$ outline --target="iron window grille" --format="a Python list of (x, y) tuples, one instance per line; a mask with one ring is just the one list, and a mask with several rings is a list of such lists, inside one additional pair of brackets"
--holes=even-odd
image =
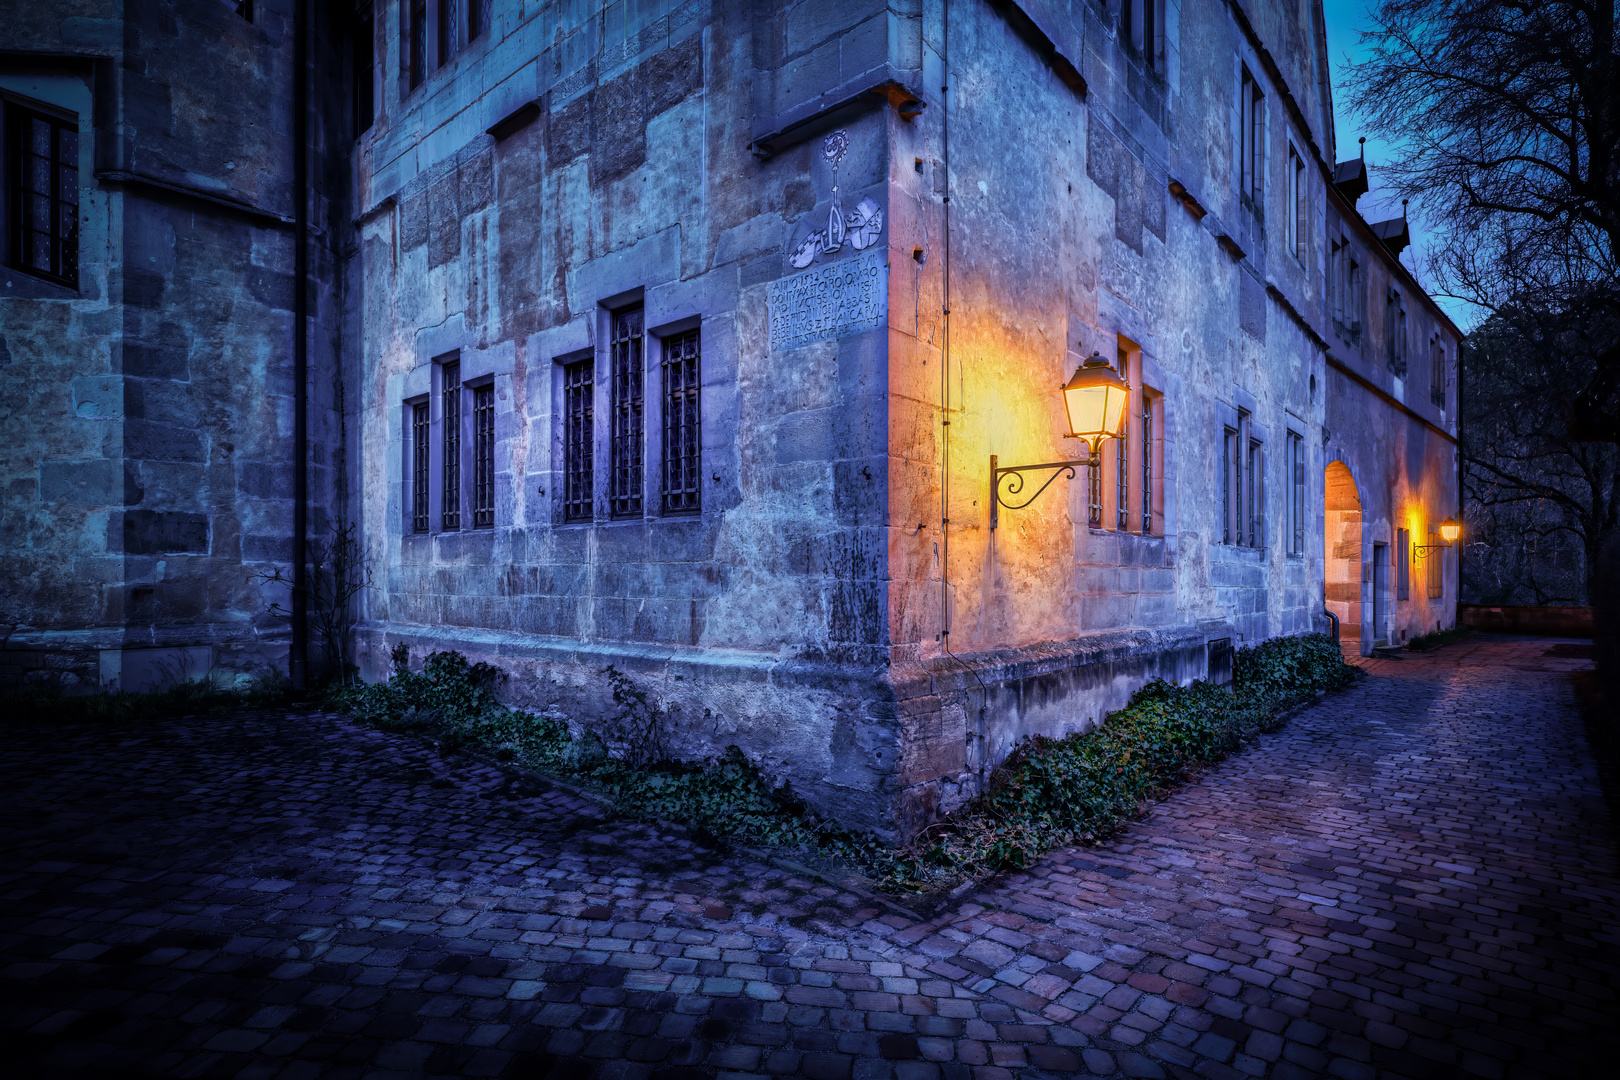
[(427, 51), (427, 0), (412, 0), (410, 7), (409, 44), (409, 82), (412, 89), (420, 85), (426, 75)]
[(662, 502), (664, 513), (695, 512), (701, 510), (701, 422), (700, 403), (701, 357), (699, 331), (693, 331), (666, 339), (664, 346), (663, 370), (664, 390), (664, 422)]
[(1087, 466), (1088, 525), (1093, 528), (1101, 528), (1103, 519), (1103, 489), (1102, 468), (1100, 458), (1097, 464)]
[(468, 29), (467, 38), (469, 42), (478, 38), (490, 25), (489, 0), (468, 0)]
[(442, 410), (443, 418), (443, 468), (441, 526), (444, 531), (460, 530), (461, 524), (460, 502), (461, 492), (461, 389), (458, 364), (446, 364), (443, 368)]
[(612, 418), (610, 514), (616, 518), (639, 516), (643, 511), (644, 404), (643, 395), (643, 308), (636, 307), (613, 314), (610, 349), (612, 402)]
[(430, 531), (429, 479), (430, 475), (430, 406), (426, 401), (412, 406), (412, 530), (419, 533)]
[(563, 517), (565, 521), (588, 521), (594, 518), (594, 359), (586, 358), (564, 366), (564, 502)]
[(1151, 535), (1153, 531), (1153, 472), (1152, 468), (1153, 450), (1153, 406), (1151, 398), (1144, 392), (1143, 397), (1142, 424), (1142, 460), (1141, 531), (1143, 536)]
[(1129, 442), (1128, 421), (1122, 420), (1119, 439), (1114, 440), (1116, 461), (1116, 531), (1126, 531), (1129, 527)]
[(76, 120), (65, 120), (13, 106), (7, 108), (6, 122), (10, 140), (11, 194), (9, 216), (12, 264), (25, 272), (73, 288), (77, 288), (78, 252), (78, 133)]
[(483, 385), (473, 390), (474, 473), (473, 528), (491, 528), (494, 524), (494, 500), (495, 398), (493, 385)]

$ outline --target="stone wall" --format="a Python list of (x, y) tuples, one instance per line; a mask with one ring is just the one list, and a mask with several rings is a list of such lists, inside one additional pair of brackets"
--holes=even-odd
[[(10, 403), (6, 462), (6, 546), (13, 563), (0, 618), (13, 627), (7, 649), (37, 656), (71, 685), (102, 683), (133, 689), (218, 668), (285, 666), (286, 628), (266, 613), (278, 596), (262, 589), (255, 570), (286, 567), (291, 553), (292, 201), (290, 98), (292, 50), (286, 4), (262, 3), (252, 23), (217, 2), (187, 0), (171, 5), (4, 5), (9, 47), (36, 57), (9, 67), (0, 86), (74, 111), (80, 127), (80, 280), (75, 290), (6, 269), (4, 398)], [(337, 309), (329, 303), (333, 270), (327, 258), (312, 337), (314, 529), (322, 532), (333, 486), (330, 465), (340, 440), (333, 411)], [(317, 90), (331, 132), (342, 101)]]

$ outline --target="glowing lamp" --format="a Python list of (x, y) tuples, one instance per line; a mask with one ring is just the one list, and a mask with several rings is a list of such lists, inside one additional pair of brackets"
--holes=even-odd
[(1061, 388), (1070, 429), (1070, 436), (1086, 440), (1092, 459), (1099, 455), (1101, 442), (1105, 439), (1119, 437), (1124, 423), (1129, 396), (1129, 386), (1100, 353), (1094, 352), (1075, 372), (1071, 379)]
[(1442, 539), (1448, 544), (1455, 542), (1460, 537), (1461, 524), (1452, 518), (1446, 518), (1439, 527), (1439, 533)]
[[(1103, 439), (1121, 438), (1131, 387), (1100, 353), (1092, 352), (1061, 390), (1070, 430), (1068, 436), (1086, 441), (1089, 457), (1082, 459), (1018, 466), (1000, 466), (998, 456), (991, 455), (992, 496), (990, 503), (990, 526), (993, 531), (997, 526), (1000, 508), (1021, 509), (1029, 505), (1062, 474), (1073, 480), (1079, 467), (1097, 469), (1100, 465), (1100, 447)], [(1025, 476), (1050, 474), (1031, 495), (1024, 497)]]

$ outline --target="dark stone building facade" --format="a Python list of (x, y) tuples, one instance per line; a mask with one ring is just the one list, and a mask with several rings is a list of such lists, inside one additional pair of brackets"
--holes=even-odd
[[(291, 108), (297, 3), (152, 2), (27, 16), (26, 58), (10, 53), (2, 90), (42, 109), (32, 70), (55, 72), (85, 145), (77, 289), (29, 280), (3, 302), (13, 402), (30, 401), (7, 474), (7, 542), (29, 569), (8, 589), (9, 663), (108, 679), (182, 647), (187, 665), (242, 668), (287, 649), (255, 571), (288, 565), (295, 504), (306, 506), (311, 537), (352, 525), (374, 582), (354, 611), (353, 656), (368, 677), (384, 674), (390, 650), (454, 648), (507, 669), (513, 699), (586, 726), (607, 706), (606, 667), (626, 673), (667, 709), (676, 748), (694, 756), (731, 744), (847, 822), (898, 837), (971, 795), (1021, 737), (1085, 730), (1149, 678), (1220, 678), (1236, 645), (1326, 627), (1326, 601), (1356, 648), (1454, 618), (1455, 587), (1413, 602), (1394, 577), (1430, 524), (1456, 512), (1450, 377), (1458, 335), (1399, 266), (1396, 231), (1355, 214), (1353, 166), (1336, 164), (1319, 5), (1163, 0), (905, 0), (744, 4), (710, 0), (307, 5), (309, 110)], [(1030, 501), (992, 483), (991, 467), (1073, 460), (1056, 388), (1093, 352), (1115, 362), (1132, 385), (1125, 436)], [(294, 251), (302, 235), (309, 255), (307, 378), (297, 399)], [(297, 146), (308, 151), (309, 217), (296, 214)]]

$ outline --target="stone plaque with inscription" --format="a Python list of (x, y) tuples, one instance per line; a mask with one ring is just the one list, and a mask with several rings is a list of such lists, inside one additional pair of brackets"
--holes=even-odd
[(883, 326), (887, 313), (887, 250), (881, 247), (851, 258), (815, 267), (773, 282), (769, 290), (771, 350), (789, 349), (815, 341), (834, 339)]

